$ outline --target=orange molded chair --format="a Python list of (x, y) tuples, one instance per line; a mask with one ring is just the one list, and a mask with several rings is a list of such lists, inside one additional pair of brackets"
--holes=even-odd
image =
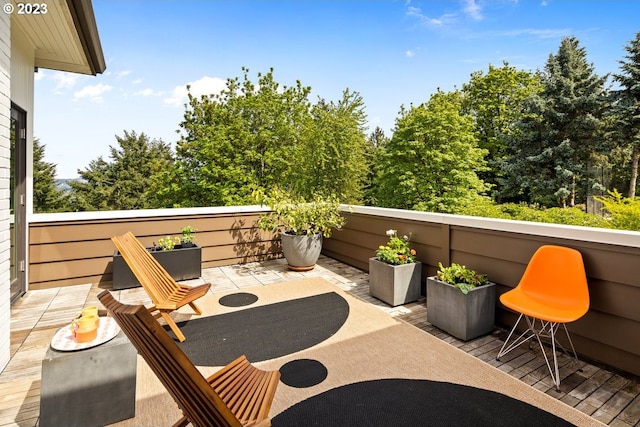
[[(499, 300), (508, 308), (521, 313), (516, 323), (508, 336), (497, 357), (498, 359), (523, 343), (535, 337), (539, 343), (552, 379), (559, 392), (560, 380), (556, 352), (556, 344), (563, 350), (562, 346), (556, 342), (556, 333), (560, 326), (563, 326), (574, 356), (578, 360), (576, 353), (565, 323), (573, 322), (586, 314), (589, 308), (589, 294), (582, 256), (577, 250), (558, 246), (546, 245), (540, 247), (533, 255), (517, 287), (501, 295)], [(554, 365), (553, 370), (542, 344), (541, 338), (550, 338)], [(517, 338), (511, 341), (518, 325), (524, 317), (528, 328)]]

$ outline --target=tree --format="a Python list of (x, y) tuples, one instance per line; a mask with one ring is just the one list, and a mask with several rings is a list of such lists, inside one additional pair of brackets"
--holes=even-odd
[(313, 106), (308, 99), (311, 88), (303, 86), (299, 81), (292, 87), (282, 86), (275, 81), (272, 68), (267, 74), (259, 73), (256, 85), (250, 79), (248, 70), (243, 67), (243, 78), (230, 78), (221, 94), (203, 96), (199, 98), (189, 95), (189, 103), (180, 126), (185, 133), (178, 143), (176, 168), (162, 178), (165, 184), (160, 193), (166, 202), (178, 206), (210, 206), (255, 203), (255, 190), (267, 193), (277, 187), (307, 199), (316, 194), (339, 196), (343, 201), (357, 201), (362, 199), (362, 182), (366, 174), (363, 100), (358, 93), (345, 90), (342, 99), (337, 103), (321, 100)]
[(542, 88), (539, 74), (518, 70), (504, 62), (502, 67), (489, 66), (489, 70), (485, 75), (482, 71), (472, 72), (470, 82), (463, 85), (463, 112), (473, 117), (475, 121), (479, 147), (488, 150), (487, 160), (489, 167), (489, 171), (480, 174), (484, 181), (493, 186), (494, 197), (499, 203), (501, 199), (500, 186), (500, 179), (504, 174), (499, 168), (508, 154), (508, 138), (513, 137), (514, 133), (515, 123), (521, 118), (525, 101), (531, 96), (539, 92)]
[(311, 88), (302, 86), (299, 80), (294, 87), (281, 86), (273, 79), (273, 69), (264, 75), (259, 72), (257, 85), (251, 82), (247, 69), (243, 68), (243, 80), (232, 78), (227, 80), (226, 88), (219, 94), (205, 95), (197, 98), (189, 93), (189, 103), (180, 126), (184, 133), (176, 148), (176, 166), (169, 176), (165, 178), (165, 187), (161, 191), (162, 196), (176, 206), (213, 206), (251, 203), (255, 201), (252, 195), (256, 188), (269, 189), (279, 184), (291, 182), (292, 159), (297, 159), (302, 155), (300, 142), (303, 134), (310, 121), (308, 96)]
[(365, 122), (364, 103), (362, 97), (356, 92), (352, 92), (346, 89), (340, 101), (336, 103), (322, 99), (310, 109), (311, 122), (302, 142), (302, 154), (291, 173), (294, 176), (296, 169), (302, 174), (299, 178), (300, 183), (293, 188), (301, 195), (310, 200), (315, 195), (334, 196), (346, 203), (361, 203), (363, 196), (363, 186), (367, 176)]
[(35, 213), (52, 212), (59, 212), (65, 210), (66, 200), (66, 196), (63, 190), (59, 189), (56, 184), (56, 164), (44, 161), (46, 146), (36, 138), (33, 147), (33, 205)]
[(363, 186), (364, 204), (368, 206), (374, 206), (378, 205), (375, 192), (376, 192), (375, 179), (377, 172), (377, 166), (379, 163), (380, 154), (388, 143), (389, 139), (380, 127), (376, 127), (367, 139), (367, 142), (365, 155), (367, 166), (367, 175)]
[(555, 206), (573, 206), (578, 202), (584, 202), (589, 194), (603, 189), (593, 175), (601, 159), (604, 128), (603, 116), (606, 108), (604, 83), (607, 77), (596, 76), (593, 66), (586, 61), (586, 53), (574, 37), (563, 38), (557, 55), (550, 55), (543, 74), (543, 91), (528, 99), (526, 110), (511, 141), (510, 154), (501, 166), (507, 173), (505, 179), (506, 190), (513, 195), (524, 196), (526, 201)]
[(78, 170), (81, 180), (70, 182), (71, 190), (71, 206), (73, 210), (83, 211), (94, 210), (130, 210), (162, 207), (156, 199), (154, 182), (155, 176), (171, 167), (173, 160), (172, 153), (169, 145), (160, 140), (150, 140), (148, 136), (142, 133), (138, 136), (135, 131), (130, 132), (124, 131), (124, 137), (115, 136), (119, 147), (109, 146), (111, 161), (105, 161), (101, 156), (91, 162), (84, 171)]
[(621, 72), (613, 75), (614, 80), (620, 84), (621, 89), (615, 92), (616, 98), (613, 109), (613, 113), (616, 119), (616, 129), (619, 136), (619, 141), (623, 147), (627, 147), (630, 152), (630, 167), (628, 197), (631, 198), (635, 197), (638, 177), (638, 166), (640, 155), (640, 31), (635, 38), (624, 48), (628, 53), (625, 57), (627, 61), (619, 61)]
[(380, 206), (398, 208), (442, 212), (454, 212), (460, 207), (472, 203), (490, 188), (477, 176), (477, 172), (486, 170), (485, 154), (487, 150), (479, 148), (472, 118), (461, 114), (462, 97), (459, 92), (446, 93), (439, 91), (426, 103), (408, 110), (402, 109), (398, 118), (393, 136), (380, 153), (379, 173), (376, 179), (377, 188), (376, 197)]

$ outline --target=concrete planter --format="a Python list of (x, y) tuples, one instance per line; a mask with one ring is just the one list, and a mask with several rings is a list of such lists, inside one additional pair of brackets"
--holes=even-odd
[(433, 325), (455, 337), (465, 341), (473, 339), (491, 332), (494, 330), (495, 316), (496, 288), (495, 283), (474, 288), (466, 295), (453, 285), (438, 280), (434, 276), (427, 278), (427, 320)]
[[(198, 278), (201, 276), (201, 246), (194, 244), (190, 247), (182, 247), (178, 244), (174, 249), (167, 251), (156, 251), (151, 248), (147, 248), (151, 254), (176, 281)], [(113, 257), (113, 289), (118, 290), (141, 286), (121, 254), (117, 250)]]
[(287, 234), (288, 233), (281, 233), (281, 240), (282, 250), (287, 262), (289, 269), (296, 271), (307, 271), (314, 268), (321, 252), (323, 237), (321, 233), (316, 234), (312, 236)]
[(379, 299), (392, 306), (400, 305), (415, 301), (421, 297), (421, 269), (422, 265), (419, 260), (414, 263), (399, 265), (393, 265), (382, 262), (375, 258), (369, 258), (369, 274), (370, 294)]

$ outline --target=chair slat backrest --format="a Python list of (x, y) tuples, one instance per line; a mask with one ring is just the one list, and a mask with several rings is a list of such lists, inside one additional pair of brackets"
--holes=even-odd
[(127, 232), (125, 235), (112, 237), (112, 241), (131, 269), (138, 280), (150, 297), (154, 304), (160, 304), (169, 301), (181, 288), (170, 275), (131, 232)]
[(148, 311), (143, 305), (126, 305), (116, 301), (108, 291), (103, 291), (98, 297), (141, 355), (163, 384), (191, 423), (196, 426), (211, 426), (236, 427), (242, 425), (207, 381), (179, 347)]

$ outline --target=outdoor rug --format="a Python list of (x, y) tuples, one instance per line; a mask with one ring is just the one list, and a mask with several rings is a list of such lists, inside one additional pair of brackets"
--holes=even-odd
[[(284, 307), (290, 315), (273, 322), (262, 333), (243, 343), (247, 355), (266, 344), (274, 336), (291, 334), (293, 341), (299, 341), (308, 325), (301, 319), (313, 317), (294, 308), (299, 304), (305, 305), (311, 301), (322, 302), (325, 297), (338, 307), (343, 299), (348, 306), (346, 321), (335, 320), (308, 342), (290, 347), (289, 354), (266, 353), (261, 357), (273, 357), (265, 360), (249, 359), (262, 369), (280, 369), (282, 376), (270, 413), (274, 427), (297, 426), (397, 426), (462, 425), (557, 426), (573, 424), (580, 426), (599, 426), (603, 424), (470, 355), (409, 324), (395, 319), (383, 311), (350, 295), (321, 278), (312, 278), (242, 289), (258, 298), (244, 306), (222, 305), (220, 299), (235, 292), (209, 294), (198, 301), (204, 315), (224, 318), (228, 315), (237, 316), (233, 323), (243, 324), (243, 311), (250, 318), (262, 310), (269, 312)], [(181, 415), (180, 410), (143, 361), (139, 357), (137, 385), (136, 417), (115, 425), (122, 426), (171, 426)], [(186, 343), (193, 339), (194, 354), (221, 353), (225, 341), (207, 344), (207, 334), (190, 335), (181, 325), (186, 337)], [(206, 365), (196, 363), (205, 377), (218, 370), (220, 366), (207, 366), (215, 356)], [(307, 310), (321, 312), (320, 319), (333, 310), (323, 310), (322, 303), (307, 306)], [(289, 332), (274, 329), (276, 324), (289, 328)], [(188, 326), (200, 317), (194, 317), (183, 325)], [(272, 313), (267, 318), (276, 319), (280, 318)], [(293, 308), (278, 304), (288, 302)]]

